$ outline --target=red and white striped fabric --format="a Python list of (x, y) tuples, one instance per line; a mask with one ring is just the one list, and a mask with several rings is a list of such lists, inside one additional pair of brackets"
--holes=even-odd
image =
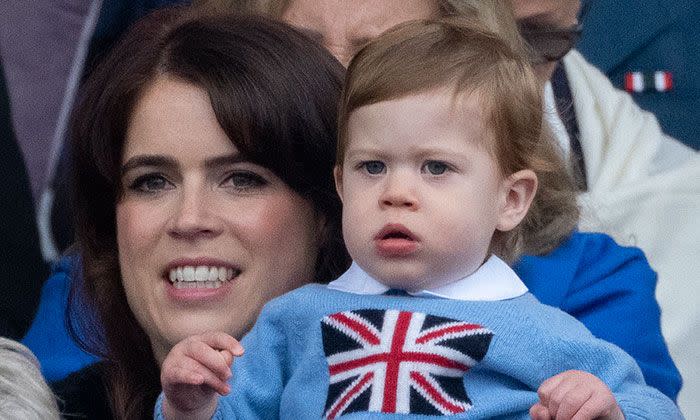
[(637, 71), (626, 73), (624, 82), (625, 90), (631, 93), (641, 93), (647, 91), (666, 92), (671, 90), (673, 86), (672, 74), (668, 71), (642, 72)]

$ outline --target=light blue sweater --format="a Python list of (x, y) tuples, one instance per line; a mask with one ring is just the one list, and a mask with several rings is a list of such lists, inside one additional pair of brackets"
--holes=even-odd
[[(254, 327), (242, 343), (247, 352), (234, 362), (230, 396), (220, 398), (214, 418), (261, 419), (301, 419), (340, 416), (344, 418), (369, 418), (396, 418), (381, 410), (402, 413), (402, 418), (435, 418), (424, 413), (454, 411), (456, 418), (529, 418), (528, 410), (538, 399), (536, 390), (543, 381), (566, 370), (579, 369), (595, 374), (610, 387), (627, 419), (682, 419), (674, 403), (657, 390), (645, 385), (641, 372), (631, 357), (617, 347), (593, 337), (582, 324), (558, 309), (541, 304), (529, 293), (511, 300), (468, 302), (434, 298), (352, 294), (329, 289), (322, 285), (308, 285), (275, 299), (266, 305)], [(162, 394), (156, 406), (156, 418), (162, 418)]]

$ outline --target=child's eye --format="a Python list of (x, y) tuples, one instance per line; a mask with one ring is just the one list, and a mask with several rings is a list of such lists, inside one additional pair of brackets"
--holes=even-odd
[(368, 174), (375, 175), (380, 174), (384, 172), (386, 167), (384, 163), (380, 161), (364, 161), (359, 166), (365, 170)]
[(423, 164), (422, 171), (424, 172), (428, 172), (433, 175), (441, 175), (448, 171), (450, 168), (448, 164), (444, 162), (440, 161), (428, 161)]
[(231, 187), (240, 191), (245, 191), (261, 187), (267, 185), (267, 181), (262, 176), (250, 171), (237, 170), (229, 174), (227, 178), (223, 181), (222, 186)]
[(161, 174), (154, 173), (156, 174), (148, 174), (137, 177), (129, 186), (129, 189), (139, 192), (152, 193), (164, 190), (168, 190), (174, 188), (173, 184), (169, 181)]

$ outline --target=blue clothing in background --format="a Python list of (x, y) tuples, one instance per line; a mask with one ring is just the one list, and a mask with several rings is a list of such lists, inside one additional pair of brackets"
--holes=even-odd
[(659, 92), (647, 85), (646, 91), (630, 94), (640, 106), (656, 115), (664, 132), (697, 150), (700, 146), (700, 3), (696, 0), (677, 0), (673, 1), (653, 0), (643, 1), (621, 0), (584, 0), (581, 18), (583, 33), (577, 48), (587, 59), (609, 77), (616, 87), (625, 90), (625, 75), (630, 72), (640, 72), (648, 76), (657, 71), (669, 72), (672, 78), (673, 87), (668, 92)]
[(97, 361), (96, 357), (83, 351), (70, 336), (66, 324), (66, 310), (70, 289), (74, 266), (77, 266), (78, 257), (65, 257), (53, 265), (53, 274), (44, 284), (37, 313), (32, 325), (22, 342), (33, 351), (40, 363), (42, 372), (48, 382), (54, 382), (62, 379), (69, 374)]
[[(560, 308), (578, 319), (596, 336), (619, 346), (629, 353), (639, 365), (647, 383), (675, 400), (681, 385), (680, 375), (671, 359), (660, 331), (660, 311), (655, 299), (656, 276), (640, 249), (618, 246), (608, 235), (576, 232), (550, 255), (538, 257), (527, 256), (513, 268), (534, 295), (543, 303)], [(42, 364), (42, 369), (54, 379), (60, 378), (95, 360), (78, 350), (68, 337), (63, 323), (51, 318), (65, 311), (66, 295), (61, 293), (68, 287), (71, 261), (66, 258), (45, 286), (39, 313), (24, 342), (36, 354)], [(63, 349), (58, 355), (56, 349)]]

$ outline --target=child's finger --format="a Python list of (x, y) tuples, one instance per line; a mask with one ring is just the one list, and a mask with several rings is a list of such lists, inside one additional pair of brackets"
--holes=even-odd
[(174, 366), (167, 370), (164, 369), (161, 380), (164, 390), (172, 386), (180, 385), (184, 384), (189, 385), (200, 385), (204, 383), (204, 379), (202, 375), (195, 371), (178, 366)]
[(530, 408), (529, 412), (531, 419), (536, 420), (551, 420), (552, 418), (549, 413), (548, 409), (545, 406), (538, 402)]
[(232, 365), (234, 356), (233, 355), (229, 350), (220, 350), (219, 353), (223, 358), (227, 366), (231, 366)]
[(230, 388), (225, 379), (223, 379), (218, 376), (207, 366), (195, 359), (191, 358), (187, 358), (182, 360), (180, 365), (176, 367), (184, 371), (192, 372), (193, 376), (198, 375), (202, 378), (199, 383), (193, 383), (193, 385), (199, 385), (206, 386), (218, 393), (224, 395), (230, 393)]
[[(580, 389), (574, 386), (570, 388), (568, 392), (560, 397), (558, 407), (554, 418), (557, 420), (571, 420), (581, 408), (583, 406), (591, 399), (591, 390), (587, 388)], [(589, 420), (595, 418), (590, 416)]]
[(243, 348), (237, 340), (228, 334), (221, 332), (212, 331), (203, 333), (200, 337), (204, 342), (213, 348), (219, 350), (227, 350), (234, 356), (241, 356), (243, 353)]
[(538, 396), (542, 404), (547, 407), (549, 406), (550, 398), (552, 393), (563, 380), (564, 380), (566, 372), (559, 374), (554, 376), (544, 381), (537, 390)]
[(219, 351), (213, 348), (208, 344), (202, 341), (195, 339), (188, 341), (184, 347), (183, 352), (185, 359), (193, 359), (213, 373), (220, 379), (225, 380), (231, 376), (231, 370), (225, 359), (220, 355)]
[[(581, 390), (577, 389), (578, 383), (570, 377), (574, 375), (567, 375), (550, 394), (550, 398), (548, 408), (553, 418), (558, 420), (571, 418), (569, 417), (560, 417), (560, 412), (563, 407), (566, 413), (567, 412), (571, 411), (570, 405), (575, 404), (580, 394)], [(576, 411), (580, 405), (579, 403), (570, 415), (572, 416)], [(586, 397), (587, 399), (590, 395), (590, 392)]]
[(572, 418), (572, 420), (584, 420), (601, 418), (610, 419), (625, 419), (613, 395), (609, 392), (601, 392), (599, 393), (595, 393), (583, 404)]

